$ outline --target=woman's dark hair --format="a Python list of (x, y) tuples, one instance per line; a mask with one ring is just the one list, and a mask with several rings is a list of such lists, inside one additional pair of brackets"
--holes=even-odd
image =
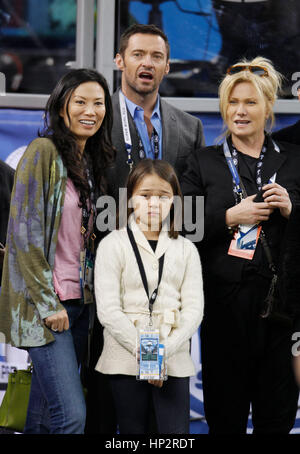
[(178, 230), (174, 229), (178, 225), (178, 221), (182, 219), (182, 194), (177, 176), (175, 170), (168, 162), (161, 160), (144, 159), (137, 164), (129, 175), (127, 181), (127, 221), (133, 210), (129, 203), (133, 195), (135, 189), (141, 182), (143, 178), (149, 175), (156, 175), (165, 181), (169, 183), (172, 188), (173, 196), (176, 196), (180, 198), (180, 207), (176, 204), (173, 203), (170, 210), (170, 221), (169, 236), (176, 239), (178, 236)]
[(105, 170), (114, 159), (115, 153), (111, 140), (111, 134), (113, 118), (111, 99), (107, 82), (103, 76), (95, 70), (89, 69), (75, 69), (70, 71), (60, 79), (49, 98), (45, 110), (44, 127), (38, 136), (50, 138), (54, 143), (67, 169), (68, 176), (73, 182), (80, 195), (80, 205), (85, 204), (86, 200), (90, 194), (90, 190), (86, 175), (84, 162), (81, 161), (82, 156), (78, 146), (76, 137), (66, 125), (60, 111), (66, 106), (67, 116), (70, 99), (75, 89), (80, 85), (87, 82), (97, 82), (103, 88), (105, 96), (105, 106), (106, 112), (101, 126), (95, 134), (87, 139), (85, 147), (85, 155), (89, 165), (93, 170), (95, 188), (105, 193), (106, 187)]

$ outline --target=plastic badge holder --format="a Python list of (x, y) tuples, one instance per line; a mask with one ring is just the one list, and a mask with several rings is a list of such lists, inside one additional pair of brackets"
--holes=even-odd
[(159, 330), (149, 327), (144, 330), (140, 330), (137, 341), (137, 354), (136, 356), (137, 372), (136, 376), (137, 380), (167, 380), (167, 374), (165, 349), (163, 344), (159, 343)]

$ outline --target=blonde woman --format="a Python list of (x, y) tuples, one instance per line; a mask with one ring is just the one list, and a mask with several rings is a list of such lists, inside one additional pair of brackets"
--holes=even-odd
[(284, 316), (276, 317), (271, 298), (267, 298), (276, 282), (279, 271), (279, 261), (281, 245), (287, 222), (293, 205), (300, 198), (300, 153), (291, 145), (273, 142), (266, 130), (273, 122), (273, 106), (280, 86), (281, 78), (269, 60), (258, 57), (251, 61), (242, 61), (229, 68), (219, 88), (220, 110), (226, 127), (224, 144), (208, 147), (190, 156), (182, 187), (184, 195), (205, 195), (205, 224), (204, 239), (199, 245), (204, 274), (205, 308), (201, 332), (204, 402), (206, 419), (211, 433), (245, 433), (251, 404), (254, 433), (287, 433), (292, 429), (296, 415), (298, 394), (291, 367), (291, 327)]

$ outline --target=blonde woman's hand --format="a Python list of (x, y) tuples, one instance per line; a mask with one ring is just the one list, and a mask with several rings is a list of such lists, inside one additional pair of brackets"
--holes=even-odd
[(44, 322), (47, 327), (56, 332), (56, 331), (61, 332), (69, 329), (69, 320), (67, 312), (64, 308), (63, 310), (44, 319)]
[(161, 388), (163, 385), (163, 380), (148, 380), (148, 383), (151, 384), (156, 387)]
[(267, 221), (272, 212), (273, 212), (274, 208), (265, 202), (253, 202), (257, 194), (249, 196), (236, 205), (230, 208), (226, 212), (226, 218), (225, 218), (227, 226), (231, 227), (235, 227), (240, 224), (246, 224), (250, 225), (257, 224), (263, 221)]
[(276, 183), (272, 183), (266, 185), (262, 188), (264, 192), (263, 194), (264, 200), (271, 207), (275, 208), (279, 208), (281, 215), (286, 218), (289, 218), (292, 208), (292, 204), (287, 190), (283, 187)]

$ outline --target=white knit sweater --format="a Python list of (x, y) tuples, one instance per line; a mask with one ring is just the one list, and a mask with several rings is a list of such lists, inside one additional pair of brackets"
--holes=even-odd
[[(153, 309), (153, 323), (160, 331), (160, 342), (165, 343), (168, 376), (185, 377), (195, 374), (195, 368), (189, 353), (190, 349), (189, 340), (198, 328), (203, 316), (203, 304), (202, 271), (198, 252), (192, 242), (180, 236), (176, 239), (170, 239), (167, 232), (161, 232), (155, 252), (154, 253), (146, 238), (134, 221), (130, 225), (134, 235), (144, 266), (147, 278), (150, 296), (157, 285), (158, 277), (158, 262), (161, 255), (165, 254), (163, 273), (158, 293)], [(104, 348), (95, 369), (106, 374), (115, 374), (136, 375), (136, 362), (135, 357), (137, 334), (137, 328), (144, 328), (149, 321), (149, 302), (142, 281), (134, 253), (126, 229), (113, 231), (100, 242), (97, 252), (95, 267), (95, 291), (98, 317), (104, 328)]]

